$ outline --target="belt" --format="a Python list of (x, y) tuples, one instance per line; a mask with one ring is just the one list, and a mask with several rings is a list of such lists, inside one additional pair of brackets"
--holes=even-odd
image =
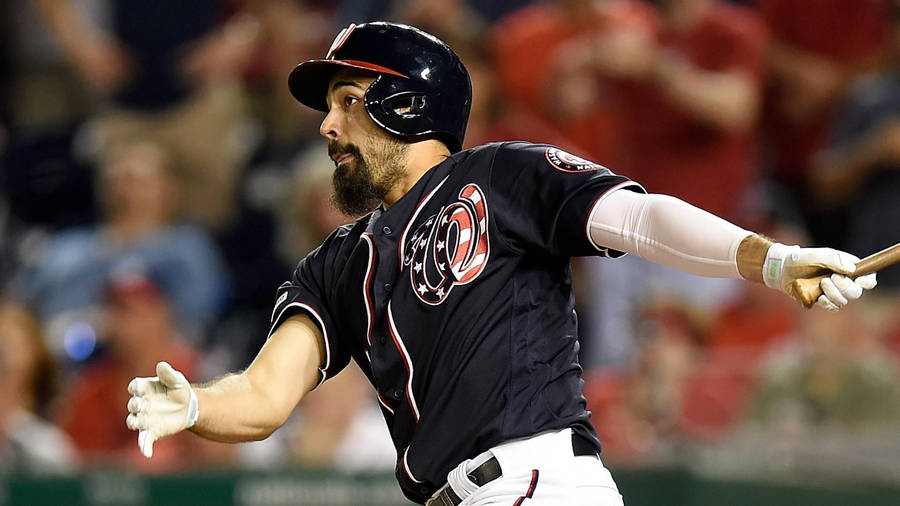
[[(466, 475), (474, 483), (480, 487), (502, 476), (502, 470), (499, 463), (495, 457), (492, 457)], [(426, 506), (458, 506), (462, 501), (448, 484), (444, 484), (436, 496), (426, 502)], [(572, 442), (573, 454), (576, 456), (598, 456), (599, 453), (592, 442), (583, 436), (573, 431), (572, 434)]]

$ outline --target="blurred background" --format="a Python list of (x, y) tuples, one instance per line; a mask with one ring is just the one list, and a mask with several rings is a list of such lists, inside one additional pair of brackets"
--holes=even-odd
[[(294, 102), (286, 87), (287, 74), (297, 62), (323, 55), (337, 31), (348, 23), (384, 19), (416, 25), (441, 37), (459, 53), (473, 77), (474, 101), (466, 145), (514, 139), (552, 143), (638, 180), (651, 192), (671, 194), (784, 243), (837, 247), (862, 257), (900, 241), (900, 6), (897, 0), (191, 0), (6, 0), (0, 4), (0, 497), (0, 504), (405, 504), (393, 480), (394, 451), (370, 388), (353, 367), (313, 392), (281, 430), (264, 442), (228, 447), (184, 434), (158, 442), (153, 460), (144, 460), (124, 422), (129, 378), (152, 373), (156, 361), (166, 359), (196, 382), (247, 366), (265, 338), (276, 287), (288, 277), (294, 264), (336, 226), (348, 221), (329, 205), (332, 164), (316, 131), (323, 116)], [(574, 260), (587, 402), (604, 446), (603, 455), (630, 505), (803, 504), (900, 504), (900, 267), (880, 272), (878, 288), (838, 314), (802, 310), (781, 293), (745, 282), (691, 277), (630, 257)]]

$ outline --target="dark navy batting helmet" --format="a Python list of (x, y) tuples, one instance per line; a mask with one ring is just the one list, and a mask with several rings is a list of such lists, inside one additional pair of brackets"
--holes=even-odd
[(330, 78), (341, 68), (349, 67), (374, 71), (378, 75), (364, 94), (365, 109), (374, 122), (392, 134), (407, 140), (436, 138), (444, 142), (452, 152), (460, 151), (463, 141), (471, 104), (472, 89), (468, 73), (458, 56), (438, 38), (411, 26), (384, 22), (374, 22), (358, 25), (352, 24), (339, 33), (324, 59), (306, 61), (294, 68), (289, 77), (289, 88), (295, 98), (308, 107), (327, 112), (326, 94)]

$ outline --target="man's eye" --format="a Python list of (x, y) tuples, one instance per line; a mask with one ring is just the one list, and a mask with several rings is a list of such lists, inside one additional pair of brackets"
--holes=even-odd
[(346, 108), (352, 105), (358, 101), (359, 100), (355, 97), (351, 96), (347, 96), (344, 100)]

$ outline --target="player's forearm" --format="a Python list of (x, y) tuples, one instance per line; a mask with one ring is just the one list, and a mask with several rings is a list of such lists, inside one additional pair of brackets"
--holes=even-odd
[(205, 385), (191, 386), (185, 376), (165, 362), (158, 363), (156, 369), (157, 377), (136, 377), (127, 385), (131, 396), (127, 405), (129, 413), (125, 421), (128, 428), (139, 432), (138, 443), (143, 455), (152, 458), (154, 441), (188, 429), (205, 438), (223, 442), (238, 442), (264, 439), (284, 423), (297, 404), (324, 376), (319, 366), (325, 358), (325, 344), (319, 330), (305, 314), (297, 314), (287, 319), (273, 332), (249, 367), (243, 372), (226, 376)]
[(199, 407), (199, 418), (191, 430), (208, 439), (226, 442), (237, 442), (264, 439), (285, 422), (301, 399), (321, 381), (319, 366), (325, 359), (325, 346), (321, 335), (317, 328), (305, 314), (297, 314), (282, 323), (266, 342), (253, 362), (243, 373), (226, 376), (206, 385), (202, 385), (196, 388)]
[(739, 266), (738, 257), (739, 247), (747, 237), (759, 237), (727, 221), (671, 196), (654, 194), (644, 195), (620, 189), (607, 195), (597, 203), (591, 215), (590, 237), (599, 245), (633, 254), (645, 259), (688, 273), (703, 276), (754, 279), (762, 276), (747, 273)]
[(688, 273), (702, 276), (739, 278), (763, 283), (772, 288), (781, 290), (807, 307), (815, 304), (829, 311), (837, 311), (876, 285), (875, 273), (865, 274), (852, 278), (859, 259), (847, 253), (829, 248), (804, 248), (776, 243), (732, 224), (675, 198), (663, 195), (643, 195), (619, 189), (603, 196), (594, 206), (589, 217), (589, 233), (595, 245), (635, 254), (649, 260)]
[(199, 414), (196, 424), (189, 430), (203, 437), (212, 440), (232, 443), (265, 439), (284, 423), (290, 412), (280, 408), (258, 388), (255, 387), (249, 377), (245, 373), (229, 374), (207, 384), (194, 387), (198, 400)]

